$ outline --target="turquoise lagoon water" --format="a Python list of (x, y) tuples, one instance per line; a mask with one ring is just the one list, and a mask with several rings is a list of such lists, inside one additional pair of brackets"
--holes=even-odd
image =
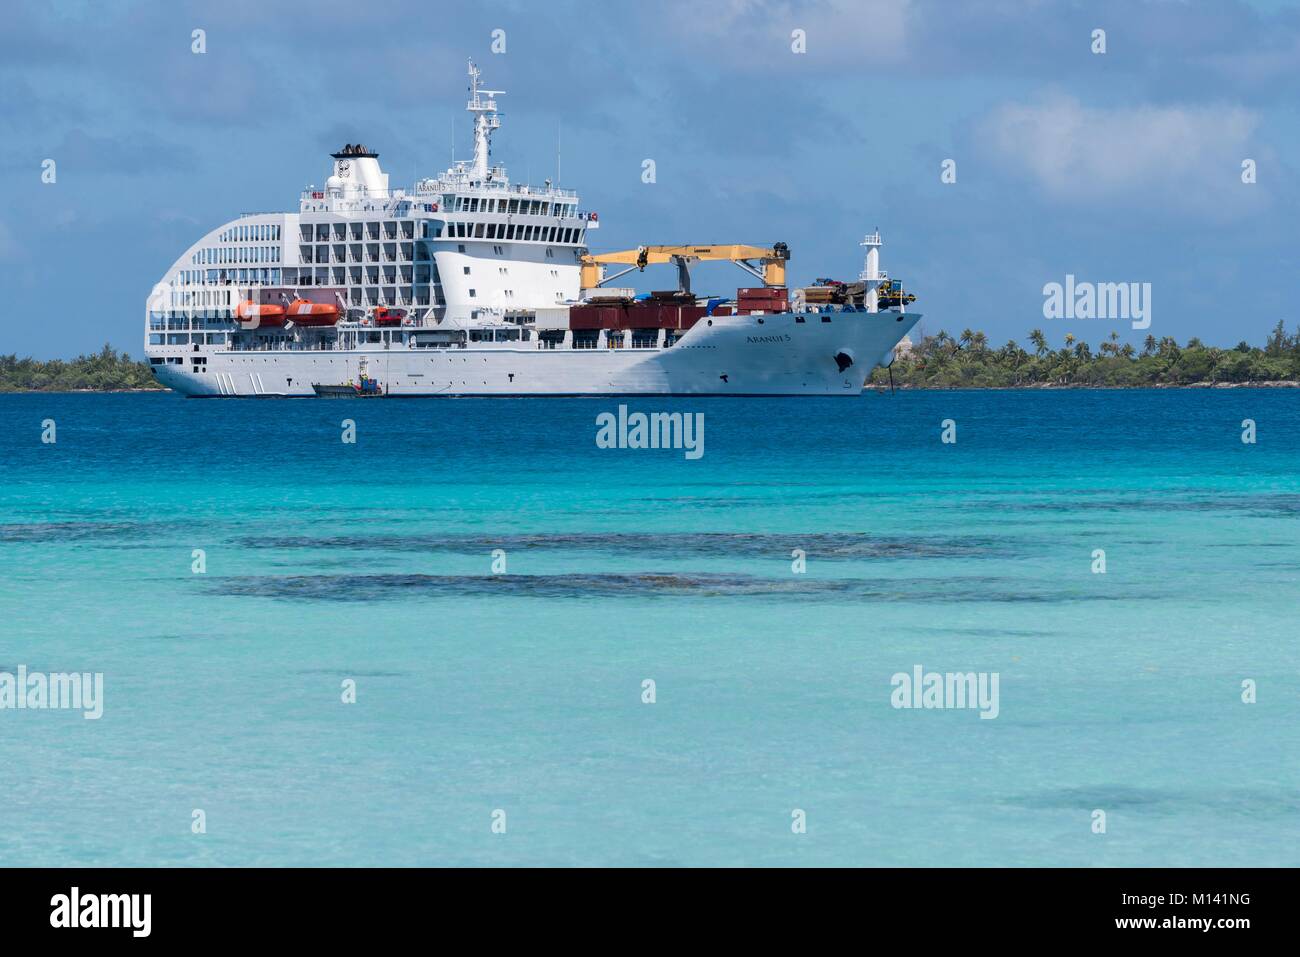
[[(1300, 862), (1300, 653), (1300, 394), (1283, 390), (898, 393), (851, 400), (631, 400), (631, 409), (704, 412), (705, 453), (597, 449), (595, 419), (613, 400), (195, 401), (168, 395), (0, 395), (0, 670), (103, 672), (105, 715), (95, 722), (69, 711), (0, 711), (0, 863), (11, 865), (1295, 865)], [(913, 669), (998, 672), (1001, 714), (892, 708), (891, 675)], [(340, 443), (341, 419), (356, 420), (357, 443)], [(939, 442), (944, 418), (957, 422), (957, 444)], [(1257, 421), (1258, 443), (1241, 443), (1244, 418)], [(57, 443), (41, 444), (42, 420), (56, 420)], [(494, 548), (506, 550), (507, 574), (491, 574)], [(807, 833), (791, 833), (792, 809), (806, 811)], [(206, 551), (206, 574), (191, 573), (192, 549)], [(193, 809), (206, 812), (207, 833), (190, 833)], [(341, 703), (342, 681), (356, 680), (357, 703)], [(791, 573), (794, 548), (807, 552), (807, 573)], [(1092, 574), (1093, 550), (1105, 549), (1107, 573)], [(1257, 682), (1257, 703), (1241, 702), (1243, 680)], [(493, 810), (506, 811), (506, 834), (491, 832)], [(1092, 833), (1093, 810), (1107, 812), (1106, 834)], [(644, 679), (656, 682), (656, 703), (641, 703)]]

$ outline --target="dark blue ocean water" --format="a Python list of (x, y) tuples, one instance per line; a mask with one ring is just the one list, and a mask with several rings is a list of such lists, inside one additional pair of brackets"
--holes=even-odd
[[(104, 715), (92, 722), (71, 711), (0, 710), (0, 864), (413, 864), (1294, 865), (1300, 862), (1300, 624), (1300, 391), (904, 392), (849, 400), (629, 400), (631, 410), (703, 412), (706, 451), (598, 449), (595, 418), (618, 400), (192, 401), (169, 395), (0, 395), (0, 670), (103, 672)], [(985, 721), (973, 709), (894, 709), (890, 677), (919, 665), (928, 671), (998, 673), (999, 716)], [(940, 443), (941, 420), (955, 420), (957, 443)], [(356, 444), (340, 442), (342, 419), (356, 421)], [(1241, 442), (1243, 419), (1256, 421), (1257, 443)], [(41, 444), (44, 419), (56, 422), (57, 443)], [(193, 810), (206, 812), (207, 833), (191, 833)], [(807, 833), (791, 833), (793, 810), (806, 812)], [(340, 701), (344, 680), (356, 682), (356, 703)], [(505, 551), (506, 573), (493, 575), (493, 550)], [(491, 831), (495, 809), (506, 811), (506, 833)], [(806, 573), (791, 571), (794, 549), (806, 553)], [(192, 573), (193, 550), (205, 552), (206, 572)], [(1105, 550), (1106, 574), (1092, 573), (1096, 549)]]

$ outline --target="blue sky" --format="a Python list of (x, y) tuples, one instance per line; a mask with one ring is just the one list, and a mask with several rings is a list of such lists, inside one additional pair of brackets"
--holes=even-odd
[[(302, 186), (325, 179), (330, 149), (359, 140), (378, 150), (395, 186), (446, 167), (454, 128), (459, 157), (470, 147), (464, 60), (478, 59), (489, 87), (507, 91), (493, 153), (515, 179), (554, 177), (557, 129), (563, 138), (563, 179), (602, 219), (592, 247), (615, 250), (645, 243), (787, 242), (793, 283), (858, 274), (861, 235), (879, 225), (886, 241), (882, 264), (918, 294), (926, 331), (984, 329), (995, 345), (1041, 326), (1055, 344), (1068, 332), (1095, 343), (1116, 330), (1127, 342), (1151, 334), (1223, 344), (1261, 340), (1278, 319), (1298, 324), (1300, 9), (1289, 3), (1235, 0), (1102, 0), (1098, 2), (902, 0), (660, 0), (654, 3), (249, 2), (8, 2), (0, 31), (0, 281), (6, 294), (0, 352), (64, 358), (105, 343), (141, 354), (143, 302), (152, 285), (191, 242), (243, 211), (293, 209)], [(1067, 275), (1094, 282), (1150, 282), (1152, 328), (1138, 332), (1121, 320), (1044, 320), (1042, 287)], [(727, 293), (746, 279), (735, 267), (717, 263), (696, 270), (696, 290)], [(641, 288), (671, 287), (670, 270), (645, 277)], [(42, 160), (57, 162), (57, 183), (41, 183)], [(1242, 160), (1257, 162), (1257, 183), (1241, 183)], [(195, 28), (206, 30), (207, 53), (190, 52)], [(1106, 30), (1106, 54), (1090, 52), (1095, 28)], [(489, 50), (495, 29), (505, 30), (506, 53)], [(805, 31), (806, 53), (791, 52), (793, 30)], [(939, 180), (946, 159), (956, 162), (957, 182)], [(656, 183), (641, 182), (646, 158), (656, 162)]]

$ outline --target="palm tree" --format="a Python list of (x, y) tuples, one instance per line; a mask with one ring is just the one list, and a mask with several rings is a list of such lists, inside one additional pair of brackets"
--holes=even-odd
[(1154, 353), (1157, 347), (1157, 341), (1153, 334), (1148, 334), (1143, 343), (1141, 355), (1145, 357), (1149, 356)]

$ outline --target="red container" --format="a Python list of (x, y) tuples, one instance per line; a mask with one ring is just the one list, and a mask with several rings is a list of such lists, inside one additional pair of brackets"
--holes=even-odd
[(612, 330), (647, 329), (688, 329), (705, 314), (705, 307), (667, 304), (649, 304), (642, 302), (624, 306), (607, 306), (579, 305), (571, 308), (569, 314), (569, 325), (572, 330), (607, 329)]

